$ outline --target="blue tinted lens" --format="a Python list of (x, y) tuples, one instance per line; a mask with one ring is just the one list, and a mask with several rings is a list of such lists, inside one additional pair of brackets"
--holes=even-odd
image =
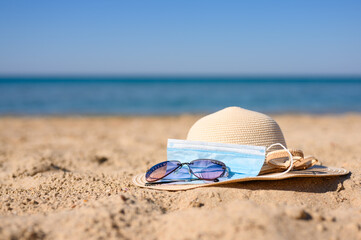
[(206, 159), (199, 159), (192, 161), (189, 165), (189, 167), (193, 174), (197, 177), (201, 179), (208, 180), (213, 180), (218, 178), (222, 176), (225, 172), (226, 168), (225, 164), (219, 161)]
[(146, 176), (146, 180), (149, 182), (151, 182), (159, 180), (166, 176), (171, 172), (173, 171), (181, 165), (179, 161), (166, 161), (155, 165), (147, 171)]

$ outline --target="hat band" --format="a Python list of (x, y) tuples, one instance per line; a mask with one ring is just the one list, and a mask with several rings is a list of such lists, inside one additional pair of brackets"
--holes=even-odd
[(291, 164), (289, 153), (291, 153), (293, 159), (293, 163), (292, 170), (302, 170), (307, 169), (317, 164), (322, 165), (318, 159), (313, 156), (305, 156), (302, 150), (291, 149), (283, 150), (278, 150), (270, 152), (267, 154), (265, 162), (260, 172), (260, 175), (275, 172), (283, 171), (289, 168)]

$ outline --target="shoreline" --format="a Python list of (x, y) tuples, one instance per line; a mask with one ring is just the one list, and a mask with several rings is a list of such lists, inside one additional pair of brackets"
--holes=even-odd
[[(205, 112), (203, 113), (184, 113), (176, 114), (178, 113), (170, 114), (0, 114), (0, 119), (3, 118), (153, 118), (182, 117), (186, 116), (195, 117), (201, 117), (212, 113), (208, 112)], [(321, 113), (299, 112), (284, 112), (280, 113), (276, 112), (261, 112), (264, 114), (268, 115), (272, 117), (285, 116), (295, 116), (295, 117), (299, 116), (322, 117), (345, 116), (356, 116), (361, 115), (361, 112), (350, 111), (352, 112), (345, 112), (335, 113), (331, 112), (327, 113)]]

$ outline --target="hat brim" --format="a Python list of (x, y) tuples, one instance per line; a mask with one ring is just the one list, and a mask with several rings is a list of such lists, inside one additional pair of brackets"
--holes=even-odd
[(302, 177), (325, 177), (340, 176), (348, 174), (350, 172), (347, 170), (342, 168), (330, 167), (316, 165), (308, 169), (303, 170), (291, 171), (285, 174), (281, 175), (277, 173), (264, 174), (260, 176), (237, 179), (226, 181), (212, 183), (198, 184), (174, 184), (166, 183), (168, 184), (150, 185), (152, 186), (146, 185), (145, 174), (139, 174), (133, 177), (132, 181), (134, 185), (145, 188), (160, 190), (176, 191), (192, 189), (202, 187), (207, 187), (225, 184), (241, 182), (261, 180), (279, 180), (291, 178)]

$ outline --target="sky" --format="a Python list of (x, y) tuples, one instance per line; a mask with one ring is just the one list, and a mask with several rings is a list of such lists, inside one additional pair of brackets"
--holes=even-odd
[(206, 0), (160, 1), (156, 0), (134, 1), (111, 0), (99, 1), (88, 0), (84, 1), (58, 1), (0, 0), (0, 75), (152, 75), (156, 74), (173, 75), (213, 75), (319, 75), (361, 75), (361, 1), (320, 1), (316, 0), (308, 1), (220, 1)]

